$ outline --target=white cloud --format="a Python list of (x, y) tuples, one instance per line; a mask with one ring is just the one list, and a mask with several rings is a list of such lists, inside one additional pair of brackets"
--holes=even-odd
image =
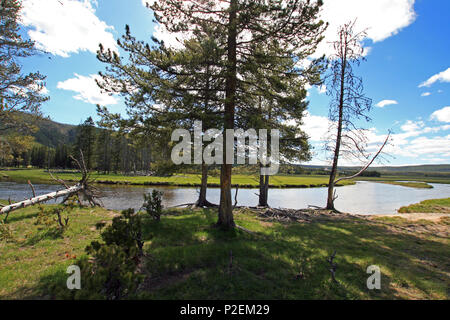
[[(355, 31), (359, 31), (367, 29), (367, 36), (374, 42), (382, 41), (396, 34), (402, 29), (414, 22), (416, 15), (414, 8), (414, 4), (415, 0), (367, 0), (363, 1), (359, 0), (325, 0), (322, 13), (322, 17), (325, 21), (329, 22), (329, 26), (326, 32), (324, 41), (320, 45), (318, 49), (317, 56), (324, 54), (329, 55), (333, 50), (329, 42), (335, 40), (339, 26), (357, 19), (355, 27)], [(366, 56), (370, 49), (366, 48)]]
[(31, 84), (27, 87), (23, 87), (11, 86), (10, 90), (15, 94), (23, 96), (29, 95), (30, 91), (36, 92), (42, 95), (48, 95), (49, 91), (45, 84), (41, 82), (37, 82), (39, 83), (33, 83)]
[(303, 124), (300, 128), (304, 131), (310, 136), (310, 141), (320, 141), (324, 140), (330, 126), (331, 122), (328, 117), (311, 115), (309, 112), (305, 112), (303, 119)]
[(77, 95), (73, 96), (75, 99), (83, 101), (87, 103), (98, 104), (103, 106), (110, 105), (114, 105), (118, 103), (118, 99), (114, 96), (101, 92), (101, 90), (96, 83), (95, 80), (100, 80), (101, 78), (99, 75), (93, 74), (89, 76), (82, 76), (75, 73), (75, 77), (62, 82), (58, 82), (57, 88), (65, 90), (73, 91), (78, 93)]
[(419, 89), (421, 87), (429, 87), (436, 82), (450, 82), (450, 68), (448, 68), (448, 69), (439, 73), (434, 75), (424, 82), (419, 85)]
[[(415, 121), (407, 120), (400, 128), (402, 133), (395, 133), (391, 135), (391, 142), (387, 145), (383, 151), (390, 156), (412, 158), (411, 163), (427, 163), (432, 161), (441, 163), (450, 162), (450, 135), (445, 133), (450, 132), (450, 124), (432, 127), (426, 125), (423, 120)], [(307, 112), (304, 118), (303, 130), (310, 135), (312, 143), (319, 152), (314, 158), (314, 163), (325, 165), (329, 164), (329, 159), (325, 160), (328, 156), (321, 150), (325, 139), (328, 133), (328, 128), (331, 122), (325, 117), (312, 115)], [(386, 138), (386, 132), (378, 132), (374, 127), (366, 131), (367, 143), (367, 151), (374, 154)], [(364, 163), (354, 159), (346, 159), (343, 157), (340, 161), (340, 165), (360, 165)], [(439, 132), (445, 134), (436, 135)], [(433, 133), (435, 136), (428, 136)]]
[(425, 92), (420, 95), (423, 97), (429, 96), (432, 94), (429, 92)]
[(327, 88), (326, 85), (321, 85), (317, 87), (316, 88), (318, 93), (321, 94), (325, 94), (327, 92)]
[(436, 120), (442, 122), (450, 123), (450, 106), (447, 106), (443, 108), (436, 111), (431, 114), (430, 119), (432, 120)]
[[(325, 33), (325, 38), (319, 46), (317, 52), (313, 55), (318, 57), (324, 54), (329, 55), (334, 51), (330, 42), (335, 40), (339, 26), (357, 19), (355, 31), (367, 29), (367, 37), (374, 42), (382, 41), (396, 34), (402, 29), (414, 22), (416, 15), (414, 8), (414, 0), (325, 0), (322, 8), (321, 17), (324, 21), (329, 22), (329, 26)], [(181, 46), (174, 35), (170, 35), (162, 26), (156, 26), (154, 36), (160, 40), (164, 40), (168, 46), (172, 46), (176, 48)], [(141, 0), (143, 6), (147, 1), (151, 4), (158, 0)], [(368, 55), (372, 47), (366, 47), (364, 51), (364, 55)], [(228, 1), (218, 2), (218, 6), (226, 6)], [(187, 36), (178, 35), (181, 39)]]
[(401, 126), (401, 129), (405, 132), (415, 132), (420, 129), (424, 127), (424, 122), (422, 121), (415, 122), (410, 120), (407, 120), (405, 124)]
[(116, 41), (110, 31), (114, 29), (113, 27), (100, 20), (95, 14), (96, 0), (23, 0), (22, 19), (22, 24), (30, 28), (28, 32), (29, 37), (36, 42), (36, 46), (40, 49), (63, 57), (69, 57), (71, 53), (77, 53), (81, 51), (89, 51), (95, 54), (99, 47), (99, 43), (103, 44), (105, 48), (110, 48), (117, 51)]
[(445, 136), (436, 136), (431, 138), (425, 137), (419, 137), (411, 141), (408, 146), (408, 150), (417, 157), (423, 155), (442, 155), (447, 157), (450, 156), (450, 135)]
[(391, 105), (395, 105), (399, 103), (395, 100), (383, 100), (379, 102), (374, 106), (376, 106), (380, 108), (384, 108), (386, 106)]

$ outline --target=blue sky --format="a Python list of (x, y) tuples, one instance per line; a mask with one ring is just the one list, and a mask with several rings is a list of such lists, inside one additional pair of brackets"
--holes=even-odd
[[(373, 99), (372, 122), (365, 125), (369, 129), (369, 148), (375, 150), (377, 145), (382, 142), (389, 128), (394, 131), (392, 145), (385, 150), (393, 157), (383, 164), (393, 165), (450, 163), (450, 21), (447, 16), (450, 11), (450, 0), (325, 0), (323, 17), (331, 23), (326, 38), (331, 39), (335, 32), (337, 25), (357, 18), (357, 28), (368, 28), (368, 38), (363, 43), (368, 49), (367, 59), (355, 72), (363, 78), (366, 95)], [(99, 42), (110, 47), (115, 47), (115, 41), (124, 31), (125, 24), (130, 24), (133, 35), (147, 41), (155, 31), (151, 11), (145, 8), (142, 0), (23, 0), (23, 32), (36, 41), (38, 47), (49, 53), (24, 60), (24, 71), (38, 70), (47, 76), (46, 88), (51, 99), (43, 105), (43, 112), (57, 122), (79, 124), (90, 115), (96, 119), (95, 104), (107, 105), (113, 112), (124, 112), (125, 106), (120, 98), (107, 96), (100, 93), (95, 84), (94, 76), (105, 67), (96, 60), (95, 53)], [(304, 129), (310, 134), (316, 152), (312, 164), (326, 164), (326, 156), (321, 152), (322, 140), (328, 125), (327, 119), (329, 99), (319, 88), (310, 88), (309, 93), (310, 108), (305, 119)], [(344, 158), (341, 164), (358, 164)], [(326, 54), (328, 49), (325, 42), (320, 51)], [(164, 32), (160, 30), (156, 36), (165, 38)]]

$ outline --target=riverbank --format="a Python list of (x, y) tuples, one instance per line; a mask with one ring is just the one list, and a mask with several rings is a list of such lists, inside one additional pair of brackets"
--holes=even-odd
[(436, 199), (426, 200), (419, 203), (406, 206), (402, 207), (397, 211), (400, 213), (450, 213), (450, 198), (446, 198), (442, 199)]
[[(126, 176), (115, 174), (105, 174), (92, 173), (91, 177), (99, 184), (120, 185), (168, 186), (193, 187), (199, 187), (201, 183), (201, 176), (192, 174), (178, 174), (168, 177), (144, 176)], [(269, 186), (272, 188), (300, 188), (327, 187), (329, 177), (323, 175), (287, 176), (276, 175), (270, 177), (270, 182)], [(40, 169), (24, 169), (16, 170), (0, 171), (0, 176), (10, 181), (19, 182), (27, 182), (29, 179), (33, 184), (44, 183), (56, 183), (47, 171)], [(239, 175), (237, 174), (232, 176), (232, 185), (237, 185), (241, 188), (255, 188), (259, 187), (259, 176), (245, 175)], [(69, 182), (78, 182), (82, 176), (74, 171), (70, 172), (64, 171), (63, 173), (57, 173), (58, 177)], [(208, 177), (208, 187), (220, 187), (220, 181), (219, 177)], [(344, 180), (337, 186), (352, 185), (356, 182)]]
[(411, 182), (393, 181), (377, 181), (375, 182), (381, 183), (395, 185), (406, 187), (416, 188), (423, 189), (430, 189), (434, 187), (425, 182)]
[[(304, 219), (296, 221), (280, 221), (247, 209), (236, 210), (235, 219), (237, 224), (250, 231), (223, 232), (212, 227), (217, 218), (216, 210), (168, 210), (158, 224), (143, 214), (143, 229), (144, 249), (147, 258), (142, 269), (145, 279), (138, 295), (144, 299), (449, 299), (449, 218), (426, 222), (421, 221), (405, 223), (401, 220), (384, 217), (359, 217), (348, 215), (334, 215), (312, 210), (302, 212)], [(12, 237), (0, 242), (0, 299), (57, 298), (66, 290), (66, 268), (83, 255), (85, 246), (91, 241), (100, 237), (95, 223), (110, 221), (116, 212), (95, 208), (75, 209), (70, 215), (70, 222), (64, 233), (53, 232), (38, 223), (38, 207), (31, 207), (11, 213), (8, 224)], [(381, 268), (381, 290), (368, 290), (366, 286), (367, 275), (366, 270), (372, 264)], [(336, 284), (331, 279), (327, 258), (336, 250)], [(48, 288), (60, 288), (54, 292)]]
[(450, 184), (450, 176), (443, 175), (439, 177), (435, 176), (417, 175), (413, 175), (407, 174), (409, 175), (383, 175), (380, 177), (364, 177), (360, 176), (355, 179), (359, 181), (383, 182), (416, 182), (433, 183), (446, 184)]

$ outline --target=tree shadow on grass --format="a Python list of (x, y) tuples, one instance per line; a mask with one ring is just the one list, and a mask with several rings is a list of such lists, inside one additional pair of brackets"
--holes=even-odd
[[(298, 224), (291, 224), (283, 229), (284, 236), (296, 238), (306, 243), (311, 247), (319, 249), (324, 248), (329, 251), (336, 250), (339, 254), (366, 262), (367, 266), (372, 265), (378, 265), (381, 269), (383, 282), (382, 287), (384, 292), (386, 287), (391, 288), (391, 284), (404, 293), (392, 292), (394, 298), (403, 298), (407, 297), (414, 298), (433, 297), (433, 291), (439, 288), (444, 291), (445, 283), (450, 286), (450, 279), (448, 275), (450, 271), (450, 256), (447, 244), (421, 237), (417, 235), (396, 230), (387, 226), (354, 218), (342, 222), (314, 223), (309, 226)], [(387, 272), (395, 277), (391, 282), (387, 276)], [(344, 272), (351, 274), (351, 268)], [(410, 287), (414, 288), (408, 293)]]
[[(153, 253), (156, 259), (148, 264), (148, 268), (156, 278), (173, 278), (188, 271), (190, 277), (180, 277), (178, 285), (168, 280), (169, 287), (163, 289), (160, 283), (150, 297), (157, 298), (160, 294), (165, 298), (239, 298), (246, 299), (248, 294), (243, 287), (241, 293), (230, 289), (229, 285), (239, 287), (243, 283), (249, 283), (248, 287), (253, 291), (264, 283), (260, 278), (262, 274), (268, 282), (260, 288), (264, 294), (252, 293), (258, 298), (306, 299), (311, 298), (327, 299), (378, 298), (388, 299), (403, 298), (432, 298), (437, 283), (444, 281), (448, 271), (448, 246), (439, 242), (423, 239), (414, 235), (397, 232), (383, 226), (361, 221), (356, 219), (341, 221), (326, 221), (319, 223), (301, 224), (297, 223), (275, 224), (272, 239), (255, 238), (238, 232), (234, 237), (224, 237), (224, 233), (218, 233), (217, 238), (214, 228), (207, 231), (213, 240), (202, 242), (196, 241), (173, 247), (170, 242), (163, 244), (165, 237), (154, 242)], [(215, 275), (219, 276), (224, 273), (230, 263), (230, 251), (234, 262), (241, 260), (241, 268), (239, 272), (244, 276), (236, 282), (222, 283), (222, 292), (208, 292), (199, 289), (197, 283), (215, 282)], [(371, 274), (366, 274), (366, 268), (371, 265), (377, 265), (381, 268), (382, 278), (382, 290), (368, 290), (367, 279)], [(326, 259), (335, 249), (337, 253), (336, 262), (338, 263), (337, 276), (340, 285), (333, 284)], [(310, 276), (299, 282), (303, 288), (300, 292), (292, 279), (301, 265), (305, 264), (302, 260), (306, 259)], [(195, 238), (189, 229), (183, 229), (182, 239)], [(183, 286), (194, 287), (188, 296), (183, 295)], [(422, 260), (426, 256), (426, 261), (435, 267), (424, 267)], [(152, 292), (151, 281), (146, 286)]]
[(23, 242), (23, 245), (28, 246), (32, 246), (44, 240), (54, 240), (62, 238), (64, 233), (64, 229), (57, 227), (49, 227), (51, 228), (46, 228), (38, 232), (31, 237), (26, 239), (27, 240)]
[(35, 218), (38, 216), (38, 212), (31, 212), (23, 214), (15, 214), (12, 211), (8, 217), (7, 222), (9, 224), (18, 222), (29, 219)]
[[(448, 271), (448, 246), (443, 243), (396, 231), (383, 225), (357, 219), (334, 220), (309, 223), (274, 223), (265, 230), (252, 235), (240, 230), (224, 232), (213, 227), (216, 217), (214, 209), (193, 214), (180, 215), (157, 222), (145, 218), (143, 222), (146, 255), (144, 269), (146, 278), (140, 289), (140, 298), (159, 299), (381, 299), (434, 298), (432, 291), (436, 289), (436, 282), (445, 285), (445, 277)], [(38, 288), (44, 293), (52, 290), (51, 298), (71, 298), (65, 283), (68, 276), (59, 271), (41, 278)], [(367, 279), (370, 275), (365, 272), (368, 265), (378, 265), (381, 270), (381, 290), (368, 290)], [(335, 260), (337, 264), (336, 275), (337, 283), (333, 282), (327, 257), (337, 251)], [(425, 266), (420, 258), (424, 258), (437, 267)]]

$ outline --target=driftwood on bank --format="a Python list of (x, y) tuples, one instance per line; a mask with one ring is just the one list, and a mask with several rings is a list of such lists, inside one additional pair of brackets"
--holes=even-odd
[(328, 210), (320, 208), (316, 209), (292, 209), (270, 208), (258, 208), (255, 210), (261, 218), (273, 221), (286, 222), (299, 222), (306, 223), (316, 221), (324, 221), (332, 219), (339, 218), (344, 219), (349, 217), (349, 214), (336, 212), (337, 211)]
[(38, 196), (36, 196), (34, 188), (29, 180), (28, 183), (32, 189), (33, 197), (16, 203), (11, 203), (8, 205), (0, 207), (0, 214), (8, 214), (13, 211), (48, 201), (63, 197), (65, 202), (70, 196), (77, 194), (82, 200), (87, 200), (90, 205), (95, 206), (102, 206), (97, 200), (98, 192), (91, 184), (89, 173), (85, 165), (83, 155), (81, 152), (81, 160), (79, 161), (72, 157), (82, 173), (82, 178), (76, 185), (72, 186), (67, 185), (62, 179), (56, 178), (50, 173), (53, 179), (65, 187), (65, 189), (61, 190)]
[(81, 185), (76, 185), (67, 189), (61, 190), (43, 195), (35, 197), (19, 202), (8, 205), (0, 209), (0, 214), (6, 214), (12, 211), (23, 208), (51, 200), (61, 197), (68, 196), (77, 193), (82, 190), (83, 186)]

